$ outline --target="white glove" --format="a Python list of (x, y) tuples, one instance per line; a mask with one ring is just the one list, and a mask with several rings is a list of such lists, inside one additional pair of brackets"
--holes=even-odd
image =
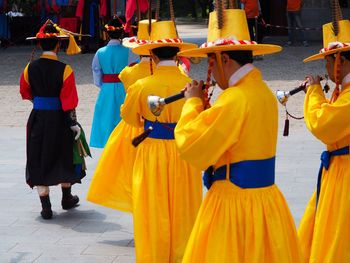
[(80, 138), (81, 131), (80, 127), (77, 125), (73, 125), (75, 126), (70, 126), (70, 128), (75, 134), (76, 132), (76, 136), (73, 138), (76, 140), (78, 140), (79, 136)]

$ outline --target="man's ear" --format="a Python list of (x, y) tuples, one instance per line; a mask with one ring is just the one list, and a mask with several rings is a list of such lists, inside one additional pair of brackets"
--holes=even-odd
[(229, 57), (226, 53), (223, 53), (221, 57), (222, 61), (223, 64), (227, 64), (230, 58)]
[(341, 56), (340, 60), (342, 65), (343, 64), (344, 64), (345, 61), (346, 63), (346, 58), (343, 56)]

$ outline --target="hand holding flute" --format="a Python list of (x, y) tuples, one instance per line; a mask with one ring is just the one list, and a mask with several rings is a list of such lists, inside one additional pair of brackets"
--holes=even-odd
[(202, 98), (200, 99), (204, 100), (204, 95), (203, 91), (204, 87), (204, 83), (202, 80), (200, 81), (193, 80), (192, 82), (187, 84), (184, 89), (184, 95), (186, 99), (187, 99), (195, 97)]
[[(286, 105), (287, 102), (289, 97), (301, 91), (305, 91), (306, 92), (309, 86), (315, 84), (320, 84), (320, 81), (326, 79), (328, 79), (328, 77), (326, 74), (324, 77), (320, 76), (316, 76), (314, 77), (310, 75), (308, 75), (303, 82), (302, 82), (300, 86), (289, 91), (284, 91), (278, 90), (276, 91), (276, 95), (278, 100), (282, 105)], [(327, 93), (326, 87), (325, 90)], [(328, 88), (327, 84), (326, 85)]]

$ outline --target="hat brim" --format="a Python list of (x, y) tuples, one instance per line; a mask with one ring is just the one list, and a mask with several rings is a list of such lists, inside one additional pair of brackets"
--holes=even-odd
[(197, 48), (197, 45), (196, 44), (188, 43), (150, 43), (146, 44), (138, 45), (139, 46), (134, 48), (133, 47), (132, 52), (139, 55), (149, 55), (151, 50), (156, 48), (163, 47), (177, 47), (181, 50), (179, 51), (184, 51), (189, 49), (193, 49)]
[(327, 56), (335, 53), (342, 52), (350, 51), (350, 46), (347, 47), (339, 48), (327, 51), (323, 53), (319, 53), (311, 56), (304, 59), (303, 62), (308, 62), (323, 59)]
[(214, 46), (202, 48), (197, 48), (184, 51), (183, 51), (178, 54), (179, 56), (192, 57), (205, 57), (210, 53), (225, 51), (252, 51), (254, 56), (271, 54), (279, 52), (282, 50), (282, 47), (277, 45), (263, 44), (245, 44), (243, 45), (226, 45)]
[(67, 35), (62, 35), (58, 36), (45, 38), (29, 37), (26, 38), (26, 40), (35, 40), (48, 39), (52, 38), (63, 39), (69, 39), (69, 36)]

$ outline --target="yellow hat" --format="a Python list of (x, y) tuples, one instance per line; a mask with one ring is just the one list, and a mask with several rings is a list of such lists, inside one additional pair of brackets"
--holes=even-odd
[(70, 36), (61, 31), (61, 28), (60, 28), (54, 23), (50, 20), (48, 19), (41, 27), (35, 37), (27, 37), (26, 40), (37, 40), (53, 38), (62, 39), (68, 39), (69, 37)]
[(328, 55), (340, 52), (350, 51), (350, 20), (341, 20), (336, 23), (338, 23), (338, 34), (335, 34), (334, 29), (333, 23), (328, 23), (323, 26), (323, 44), (324, 48), (321, 49), (318, 54), (309, 57), (303, 60), (307, 62), (320, 59), (324, 59)]
[[(55, 38), (60, 40), (63, 39), (67, 39), (69, 40), (67, 49), (66, 50), (66, 54), (70, 55), (74, 55), (80, 53), (81, 51), (80, 47), (77, 44), (74, 37), (76, 34), (63, 28), (61, 28), (50, 20), (47, 20), (44, 25), (40, 28), (39, 32), (37, 33), (35, 37), (27, 37), (26, 40), (39, 40), (39, 41), (44, 39)], [(47, 33), (51, 31), (55, 31), (56, 32), (49, 33)]]
[(192, 49), (197, 47), (197, 44), (188, 43), (184, 43), (178, 36), (175, 25), (173, 21), (160, 21), (158, 22), (152, 23), (152, 27), (149, 42), (144, 44), (140, 44), (140, 45), (132, 49), (133, 52), (140, 55), (145, 54), (149, 55), (150, 50), (161, 47), (178, 47), (182, 51), (188, 49)]
[[(122, 42), (123, 46), (127, 47), (128, 48), (133, 48), (137, 47), (141, 44), (146, 44), (150, 40), (150, 36), (148, 31), (149, 29), (149, 20), (141, 20), (140, 22), (139, 20), (138, 26), (137, 37), (133, 36), (133, 37), (124, 38)], [(153, 19), (151, 21), (151, 26), (157, 20)], [(144, 53), (146, 54), (139, 54), (142, 55), (149, 55), (149, 53), (148, 51)]]
[(209, 53), (224, 51), (232, 51), (237, 50), (241, 51), (245, 50), (249, 51), (253, 51), (253, 55), (263, 55), (278, 52), (282, 50), (281, 46), (266, 44), (258, 44), (254, 41), (251, 42), (248, 28), (245, 11), (238, 9), (228, 9), (223, 11), (223, 25), (220, 30), (218, 26), (218, 19), (216, 11), (210, 13), (209, 18), (209, 22), (207, 42), (203, 44), (198, 48), (184, 51), (179, 53), (180, 56), (195, 57), (205, 57)]

